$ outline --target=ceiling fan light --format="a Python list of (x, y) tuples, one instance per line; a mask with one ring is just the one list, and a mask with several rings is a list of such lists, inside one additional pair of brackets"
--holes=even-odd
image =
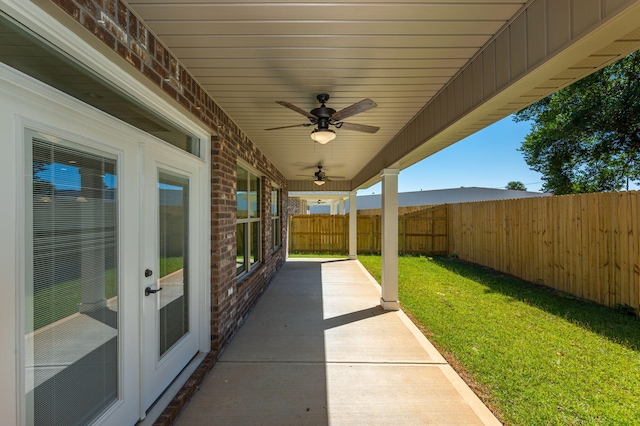
[(325, 184), (325, 181), (323, 180), (314, 180), (314, 183), (319, 186), (321, 186)]
[(312, 140), (321, 144), (325, 144), (329, 142), (334, 139), (335, 139), (336, 135), (334, 131), (326, 129), (314, 129), (310, 136)]

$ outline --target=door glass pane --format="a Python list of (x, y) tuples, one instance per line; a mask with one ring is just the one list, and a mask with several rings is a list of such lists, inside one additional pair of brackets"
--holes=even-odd
[(189, 331), (188, 279), (189, 215), (189, 179), (160, 171), (158, 184), (159, 198), (159, 264), (160, 270), (158, 286), (163, 289), (159, 294), (159, 305), (160, 326), (159, 351), (160, 357)]
[(77, 425), (90, 423), (118, 398), (118, 332), (117, 197), (116, 160), (52, 143), (40, 137), (31, 140), (32, 154), (28, 160), (27, 190), (30, 195), (27, 200), (27, 235), (31, 236), (26, 257), (33, 260), (27, 267), (27, 281), (25, 299), (25, 383), (27, 424), (44, 425)]

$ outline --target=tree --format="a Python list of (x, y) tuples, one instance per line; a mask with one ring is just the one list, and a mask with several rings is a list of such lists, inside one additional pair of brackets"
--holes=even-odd
[(526, 191), (527, 189), (522, 182), (518, 181), (509, 181), (506, 187), (507, 190), (515, 190)]
[(640, 50), (537, 102), (515, 114), (514, 121), (533, 121), (531, 133), (527, 135), (520, 148), (528, 165), (543, 175), (543, 190), (561, 194), (622, 190), (631, 181), (640, 181)]

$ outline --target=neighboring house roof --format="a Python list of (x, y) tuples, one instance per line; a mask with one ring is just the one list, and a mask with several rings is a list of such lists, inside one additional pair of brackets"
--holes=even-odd
[[(550, 196), (551, 194), (537, 192), (475, 187), (463, 187), (447, 189), (398, 193), (398, 207), (430, 205), (496, 200)], [(357, 196), (357, 210), (377, 209), (381, 207), (381, 194), (374, 194)], [(326, 205), (317, 205), (309, 204), (311, 214), (328, 214), (330, 211), (330, 207)], [(346, 211), (348, 211), (349, 202), (345, 201)]]
[[(547, 193), (490, 188), (472, 187), (463, 187), (448, 189), (410, 192), (398, 193), (398, 207), (443, 204), (508, 199), (539, 197), (552, 195)], [(381, 194), (357, 196), (357, 210), (381, 208)]]

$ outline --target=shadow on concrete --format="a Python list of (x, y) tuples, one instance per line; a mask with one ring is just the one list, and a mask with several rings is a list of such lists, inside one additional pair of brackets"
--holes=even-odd
[(323, 296), (321, 262), (297, 262), (287, 264), (265, 292), (260, 301), (202, 386), (201, 390), (192, 401), (179, 420), (178, 424), (276, 425), (328, 424), (324, 334), (323, 329)]

